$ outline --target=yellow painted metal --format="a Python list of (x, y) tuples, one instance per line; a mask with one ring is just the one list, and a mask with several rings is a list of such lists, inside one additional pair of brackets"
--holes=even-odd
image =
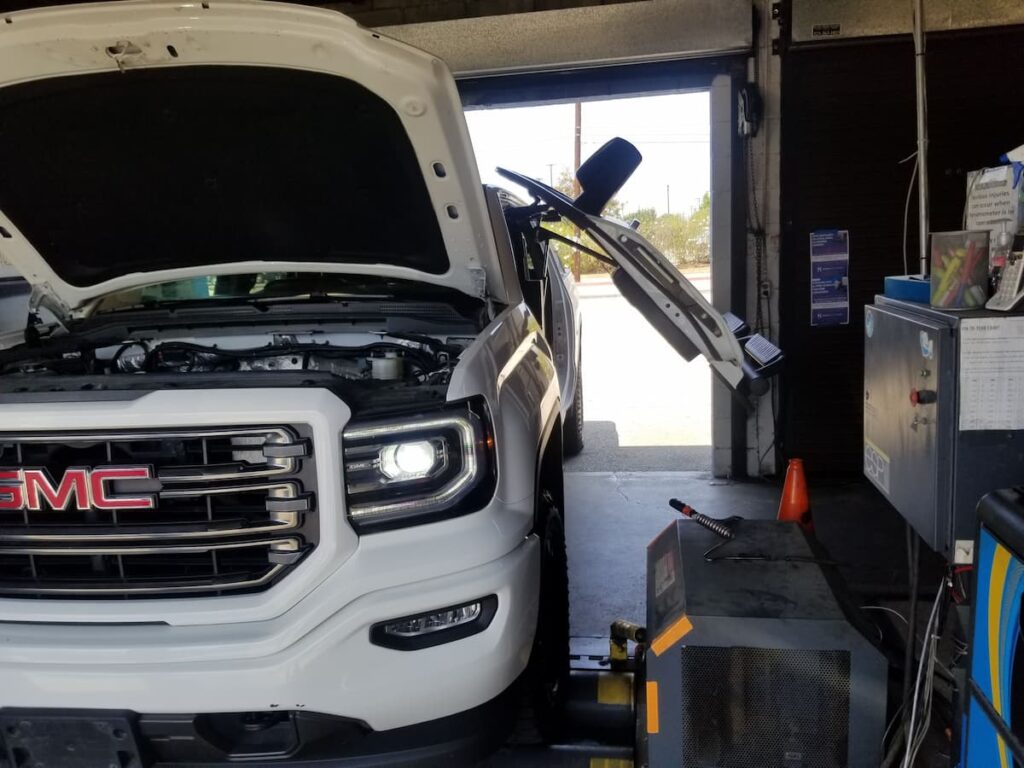
[(629, 706), (632, 702), (632, 681), (631, 676), (609, 672), (600, 672), (597, 681), (597, 700), (599, 704)]

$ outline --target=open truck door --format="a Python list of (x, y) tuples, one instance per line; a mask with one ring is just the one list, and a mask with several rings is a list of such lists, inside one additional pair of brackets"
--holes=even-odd
[(600, 215), (606, 205), (641, 162), (641, 155), (633, 145), (619, 137), (606, 143), (578, 169), (577, 178), (582, 191), (575, 200), (539, 181), (515, 172), (498, 168), (501, 175), (528, 190), (536, 202), (524, 210), (522, 215), (532, 215), (543, 221), (556, 214), (587, 234), (599, 246), (601, 253), (540, 226), (536, 229), (537, 237), (565, 242), (611, 264), (614, 268), (611, 278), (622, 294), (687, 361), (703, 354), (715, 375), (737, 393), (760, 396), (769, 389), (769, 378), (780, 370), (783, 358), (781, 350), (761, 335), (751, 332), (744, 322), (730, 313), (720, 314), (671, 262), (633, 227)]

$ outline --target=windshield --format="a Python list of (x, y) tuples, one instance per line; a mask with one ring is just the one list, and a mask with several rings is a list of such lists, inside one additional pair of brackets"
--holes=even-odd
[(450, 292), (442, 288), (409, 281), (371, 276), (299, 272), (259, 272), (234, 275), (211, 275), (157, 283), (110, 293), (99, 299), (93, 309), (93, 314), (98, 314), (150, 307), (223, 302), (233, 303), (256, 302), (283, 302), (325, 298), (331, 299), (342, 298), (367, 299), (412, 296), (429, 300), (447, 296)]
[(0, 88), (0, 206), (62, 280), (76, 287), (93, 286), (126, 274), (250, 261), (394, 265), (434, 274), (447, 273), (450, 263), (419, 161), (397, 111), (383, 99), (349, 79), (310, 71), (241, 66), (186, 66), (79, 75), (30, 81)]

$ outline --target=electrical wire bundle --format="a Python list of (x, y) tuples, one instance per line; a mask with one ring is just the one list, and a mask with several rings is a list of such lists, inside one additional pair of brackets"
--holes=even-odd
[(934, 676), (937, 659), (936, 653), (939, 639), (939, 609), (947, 589), (953, 586), (947, 578), (943, 578), (936, 595), (925, 629), (918, 667), (909, 722), (907, 729), (906, 747), (900, 768), (911, 768), (926, 737), (931, 723), (932, 699), (934, 688)]
[[(922, 637), (918, 632), (917, 610), (920, 575), (920, 539), (908, 523), (907, 528), (907, 562), (910, 592), (906, 615), (890, 607), (874, 605), (862, 606), (863, 610), (882, 611), (895, 616), (907, 627), (903, 671), (903, 695), (900, 704), (884, 732), (881, 745), (884, 756), (880, 768), (912, 768), (921, 751), (933, 721), (933, 711), (942, 721), (953, 700), (947, 700), (950, 694), (955, 696), (958, 686), (954, 671), (969, 651), (966, 639), (959, 637), (957, 628), (947, 633), (947, 616), (952, 606), (962, 604), (969, 600), (969, 589), (964, 576), (974, 568), (968, 565), (950, 567), (941, 578)], [(948, 638), (951, 654), (946, 664), (939, 659), (939, 647), (945, 647)], [(933, 709), (936, 698), (943, 704), (937, 709)], [(936, 690), (936, 680), (943, 684)]]
[[(942, 633), (941, 629), (945, 600), (952, 590), (953, 584), (947, 576), (942, 578), (927, 621), (921, 643), (916, 672), (910, 694), (897, 710), (883, 736), (883, 748), (888, 741), (890, 733), (902, 714), (903, 722), (893, 733), (894, 738), (880, 768), (912, 768), (931, 726), (934, 695), (934, 683), (937, 670), (945, 669), (938, 659), (938, 647)], [(917, 641), (917, 637), (908, 637), (907, 643), (912, 649)], [(966, 653), (966, 649), (957, 647), (957, 653)], [(945, 675), (952, 677), (948, 670)]]

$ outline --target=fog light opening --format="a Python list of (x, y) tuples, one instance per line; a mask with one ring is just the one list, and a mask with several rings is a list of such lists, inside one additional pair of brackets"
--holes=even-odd
[(475, 601), (378, 623), (371, 628), (371, 640), (374, 644), (399, 650), (415, 650), (455, 641), (483, 631), (490, 625), (497, 608), (497, 596), (491, 595)]
[(414, 637), (455, 627), (475, 620), (480, 616), (482, 609), (481, 603), (477, 602), (468, 605), (444, 610), (384, 625), (385, 634), (398, 637)]

